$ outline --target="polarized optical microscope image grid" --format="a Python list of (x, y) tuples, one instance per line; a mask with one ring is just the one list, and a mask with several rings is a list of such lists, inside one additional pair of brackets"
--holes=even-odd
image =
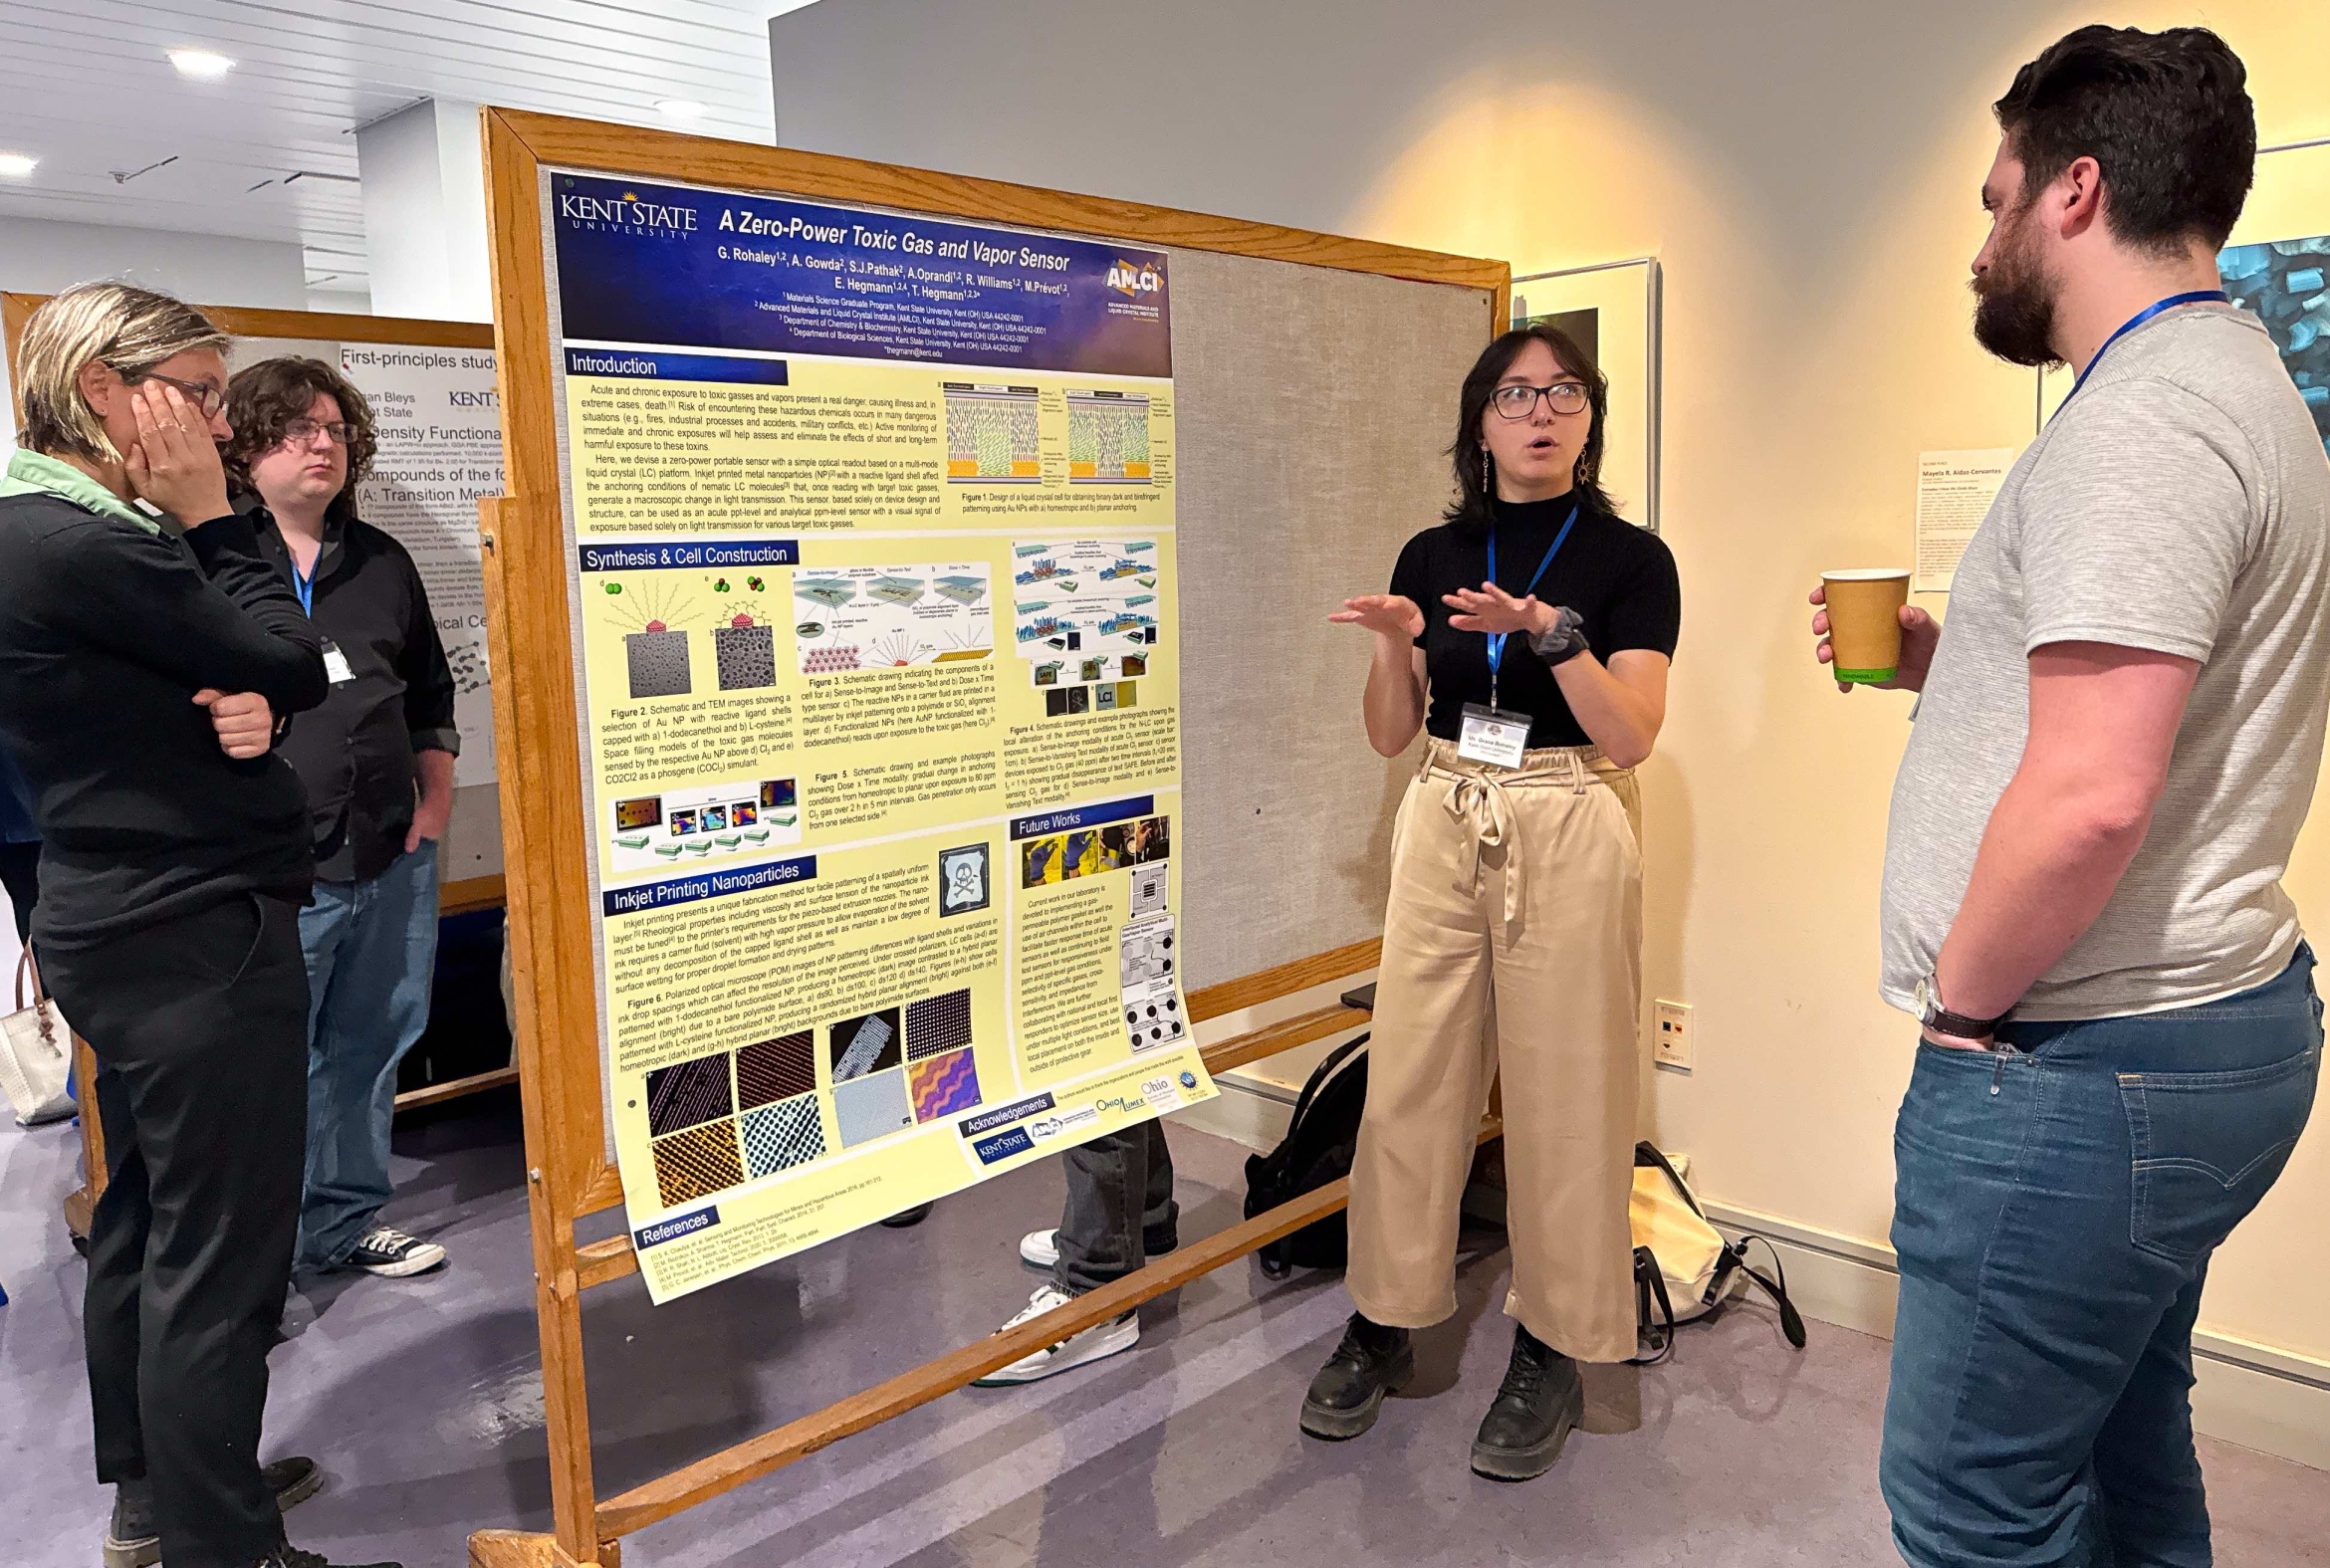
[(837, 1085), (901, 1063), (900, 1009), (893, 1008), (836, 1022), (827, 1030), (832, 1062), (832, 1082)]
[(723, 1120), (655, 1141), (651, 1146), (659, 1196), (664, 1208), (670, 1209), (739, 1185), (744, 1181), (735, 1121)]
[(814, 1161), (826, 1153), (816, 1096), (808, 1095), (748, 1111), (742, 1118), (744, 1143), (751, 1175), (757, 1178)]
[(691, 1060), (648, 1072), (646, 1087), (650, 1136), (659, 1136), (732, 1114), (728, 1058), (725, 1053)]
[(903, 1069), (893, 1068), (862, 1078), (837, 1084), (832, 1092), (840, 1143), (848, 1148), (914, 1125)]
[(972, 1044), (971, 991), (963, 989), (909, 1005), (905, 1017), (906, 1040), (905, 1053), (909, 1062), (916, 1061)]
[(2257, 315), (2272, 336), (2330, 453), (2330, 235), (2232, 247), (2219, 253), (2219, 270), (2226, 290), (2235, 303)]
[(814, 1032), (806, 1030), (746, 1046), (738, 1050), (736, 1071), (740, 1107), (748, 1109), (813, 1091), (816, 1086)]
[(967, 1049), (909, 1065), (907, 1073), (914, 1117), (918, 1123), (928, 1123), (977, 1108), (981, 1095), (972, 1051)]

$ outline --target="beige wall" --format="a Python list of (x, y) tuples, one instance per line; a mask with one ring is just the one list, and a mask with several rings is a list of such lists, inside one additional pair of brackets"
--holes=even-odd
[[(1715, 1200), (1868, 1239), (1889, 1227), (1891, 1120), (1911, 1063), (1912, 1030), (1876, 999), (1876, 890), (1888, 789), (1906, 732), (1906, 698), (1834, 692), (1809, 665), (1802, 596), (1818, 566), (1907, 561), (1919, 449), (2021, 444), (2032, 430), (2031, 377), (1985, 359), (1967, 333), (1966, 266), (1984, 230), (1977, 193), (1995, 139), (1986, 107), (2038, 46), (2096, 13), (2066, 4), (1744, 0), (1645, 5), (1183, 2), (1112, 35), (1072, 0), (1003, 0), (933, 9), (896, 0), (858, 0), (784, 17), (772, 28), (782, 141), (1503, 257), (1527, 271), (1656, 252), (1666, 265), (1664, 524), (1686, 583), (1686, 620), (1667, 735), (1647, 774), (1651, 991), (1696, 1006), (1697, 1072), (1656, 1075), (1655, 1135), (1694, 1157), (1697, 1178)], [(2223, 1249), (2205, 1313), (2214, 1330), (2330, 1361), (2320, 1213), (2330, 1206), (2330, 1125), (2311, 1136), (2266, 1208)], [(2121, 5), (2107, 19), (2153, 26), (2200, 19), (2219, 28), (2247, 58), (2267, 141), (2330, 134), (2330, 6), (2230, 0), (2214, 6)], [(2291, 878), (2315, 933), (2330, 939), (2330, 820), (2310, 832)]]

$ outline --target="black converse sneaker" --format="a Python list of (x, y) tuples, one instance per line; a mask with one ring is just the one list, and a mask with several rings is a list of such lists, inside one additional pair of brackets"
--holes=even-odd
[[(155, 1523), (150, 1481), (141, 1479), (116, 1483), (115, 1503), (103, 1549), (105, 1568), (147, 1568), (161, 1561), (160, 1540)], [(286, 1510), (318, 1492), (324, 1477), (315, 1459), (297, 1456), (262, 1466), (262, 1478), (275, 1496), (279, 1510)]]
[(417, 1238), (388, 1226), (375, 1226), (363, 1233), (354, 1247), (344, 1260), (344, 1265), (383, 1276), (400, 1277), (422, 1273), (442, 1265), (447, 1259), (446, 1249), (438, 1243)]

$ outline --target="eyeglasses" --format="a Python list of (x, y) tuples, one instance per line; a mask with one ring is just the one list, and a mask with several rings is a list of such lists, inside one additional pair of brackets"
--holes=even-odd
[(192, 403), (204, 418), (213, 417), (224, 408), (227, 398), (226, 391), (213, 383), (189, 381), (149, 372), (129, 379), (143, 381), (157, 381), (177, 389)]
[(1551, 410), (1557, 414), (1574, 415), (1588, 407), (1589, 395), (1584, 385), (1575, 381), (1562, 381), (1543, 387), (1518, 384), (1500, 385), (1491, 396), (1498, 414), (1510, 420), (1518, 420), (1530, 417), (1540, 396), (1544, 397)]
[(309, 444), (318, 433), (326, 434), (334, 445), (349, 446), (352, 427), (345, 421), (320, 422), (303, 417), (291, 420), (284, 426), (284, 445)]

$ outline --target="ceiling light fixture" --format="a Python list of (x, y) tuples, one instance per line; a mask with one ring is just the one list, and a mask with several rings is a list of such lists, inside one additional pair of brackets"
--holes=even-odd
[(213, 51), (188, 48), (167, 51), (167, 58), (180, 75), (196, 80), (215, 81), (223, 77), (236, 66), (234, 61)]
[(29, 177), (38, 165), (38, 159), (29, 155), (9, 152), (0, 154), (0, 177), (20, 179)]
[(658, 112), (671, 119), (683, 121), (691, 121), (701, 117), (706, 112), (706, 106), (696, 101), (680, 99), (656, 101), (653, 107)]

